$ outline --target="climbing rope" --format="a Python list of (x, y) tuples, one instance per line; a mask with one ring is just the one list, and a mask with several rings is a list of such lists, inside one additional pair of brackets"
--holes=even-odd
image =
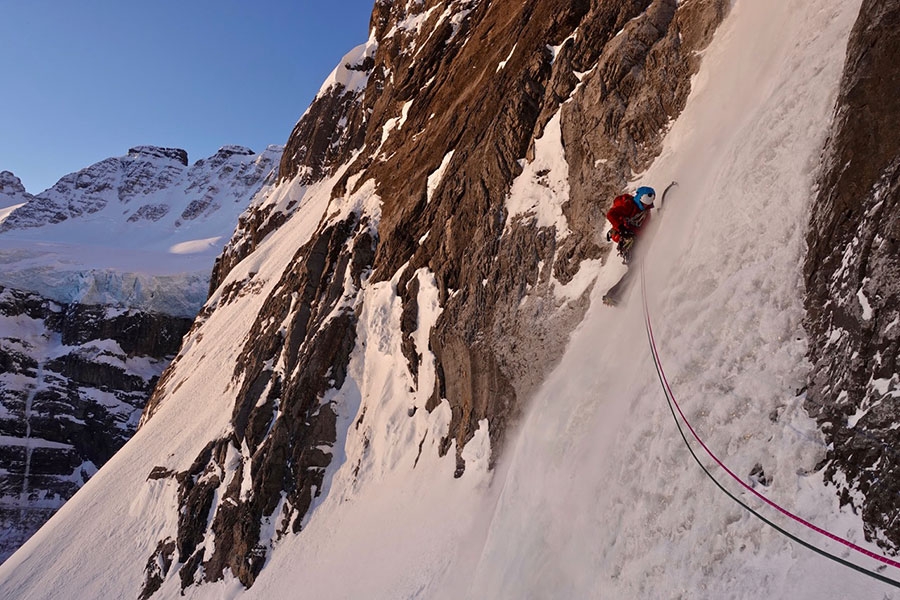
[(646, 281), (643, 265), (641, 265), (641, 286), (645, 326), (656, 370), (671, 413), (682, 438), (693, 458), (711, 481), (730, 498), (759, 519), (786, 537), (823, 556), (852, 569), (895, 587), (900, 588), (900, 582), (848, 561), (815, 546), (801, 539), (780, 527), (749, 506), (725, 488), (706, 467), (697, 455), (691, 445), (679, 419), (678, 414), (695, 439), (712, 459), (718, 465), (744, 488), (784, 515), (812, 530), (855, 551), (885, 564), (900, 568), (899, 562), (875, 553), (823, 529), (790, 512), (763, 495), (731, 471), (708, 447), (699, 436), (685, 415), (674, 396), (663, 369), (653, 333), (646, 292)]

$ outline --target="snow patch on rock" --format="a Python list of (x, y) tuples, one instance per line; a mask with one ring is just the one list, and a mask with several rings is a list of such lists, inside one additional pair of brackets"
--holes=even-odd
[(567, 221), (562, 209), (569, 196), (568, 168), (562, 143), (560, 124), (560, 114), (558, 111), (546, 125), (543, 136), (535, 141), (535, 159), (529, 163), (524, 161), (522, 172), (514, 181), (506, 201), (508, 215), (506, 228), (507, 232), (515, 220), (532, 221), (539, 227), (555, 228), (557, 239), (565, 238), (569, 233)]

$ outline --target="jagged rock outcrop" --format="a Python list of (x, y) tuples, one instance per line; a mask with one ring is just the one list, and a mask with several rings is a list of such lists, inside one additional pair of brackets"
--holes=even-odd
[[(321, 180), (338, 166), (348, 161), (351, 154), (359, 149), (365, 140), (368, 113), (364, 102), (366, 83), (374, 67), (373, 54), (378, 45), (371, 40), (347, 53), (307, 110), (296, 124), (282, 153), (277, 178), (282, 182), (296, 179), (299, 185), (308, 185)], [(242, 214), (231, 242), (216, 260), (210, 283), (210, 294), (218, 287), (234, 266), (254, 251), (265, 237), (283, 224), (296, 205), (291, 202), (279, 208), (263, 199)]]
[[(184, 564), (179, 573), (184, 586), (199, 578), (201, 564), (206, 579), (219, 579), (226, 568), (249, 586), (264, 565), (267, 550), (259, 541), (262, 518), (271, 516), (278, 536), (299, 531), (301, 520), (323, 485), (324, 471), (332, 457), (322, 449), (335, 443), (336, 416), (329, 405), (320, 406), (319, 400), (328, 389), (342, 386), (355, 336), (355, 315), (349, 298), (361, 287), (364, 266), (370, 264), (375, 242), (368, 223), (352, 216), (329, 227), (297, 253), (291, 267), (268, 298), (235, 367), (234, 380), (242, 384), (232, 416), (234, 434), (211, 442), (187, 472), (172, 474), (179, 482), (179, 500), (186, 509), (179, 520), (178, 535), (174, 545), (163, 545), (160, 560)], [(196, 518), (209, 512), (227, 469), (227, 462), (238, 447), (253, 459), (238, 466), (242, 476), (233, 478), (207, 532), (207, 521)], [(215, 552), (210, 557), (200, 542), (211, 532), (216, 538)], [(249, 497), (241, 488), (245, 469), (249, 469), (253, 492)], [(154, 586), (154, 576), (149, 571), (145, 590)], [(278, 412), (285, 417), (272, 420)], [(164, 394), (164, 384), (157, 393)]]
[(177, 148), (167, 148), (144, 145), (130, 148), (128, 151), (127, 156), (131, 158), (145, 157), (146, 158), (159, 158), (177, 161), (186, 167), (188, 164), (188, 155), (185, 150)]
[[(603, 211), (616, 193), (630, 184), (624, 173), (641, 172), (658, 153), (668, 125), (684, 107), (700, 54), (726, 13), (727, 0), (624, 0), (619, 2), (455, 1), (376, 2), (371, 21), (372, 39), (346, 56), (294, 129), (282, 157), (279, 180), (296, 191), (328, 182), (336, 202), (373, 185), (380, 202), (376, 223), (368, 212), (326, 214), (311, 242), (299, 249), (257, 317), (233, 379), (240, 387), (232, 414), (233, 432), (208, 444), (187, 471), (171, 472), (162, 464), (159, 473), (179, 482), (180, 516), (177, 535), (162, 539), (147, 564), (143, 597), (150, 596), (176, 567), (183, 585), (221, 579), (227, 571), (251, 586), (271, 547), (260, 536), (261, 523), (274, 524), (279, 535), (298, 530), (313, 498), (322, 492), (322, 476), (333, 455), (322, 450), (336, 443), (335, 419), (324, 393), (342, 385), (355, 338), (360, 298), (364, 287), (390, 281), (402, 303), (403, 352), (417, 386), (426, 350), (434, 355), (436, 375), (426, 410), (449, 404), (450, 426), (438, 449), (444, 454), (455, 448), (456, 476), (465, 474), (464, 447), (484, 423), (498, 451), (529, 393), (543, 379), (586, 309), (591, 282), (578, 281), (579, 264), (586, 259), (605, 260), (610, 247), (602, 237)], [(272, 195), (251, 207), (217, 263), (213, 279), (220, 307), (245, 292), (256, 274), (220, 287), (231, 271), (300, 208), (290, 197)], [(417, 327), (422, 272), (433, 274), (441, 311), (424, 350), (410, 339)], [(177, 359), (162, 380), (143, 418), (148, 420), (164, 401), (178, 364)], [(531, 206), (511, 205), (512, 189), (529, 191), (516, 197), (539, 197)], [(546, 155), (564, 148), (567, 165), (551, 164)], [(367, 406), (353, 426), (365, 431)], [(254, 485), (238, 489), (247, 468)]]
[(34, 198), (32, 195), (27, 192), (20, 179), (12, 173), (8, 171), (0, 171), (0, 209), (11, 207), (28, 202)]
[[(429, 44), (454, 46), (440, 39), (439, 9), (426, 4), (437, 24), (428, 43), (406, 54), (402, 35), (381, 41), (375, 63), (384, 52), (386, 68), (404, 74), (393, 96), (382, 93), (372, 107), (372, 119), (412, 100), (401, 130), (388, 137), (380, 151), (383, 161), (360, 157), (350, 169), (367, 167), (385, 201), (374, 268), (376, 278), (389, 278), (408, 260), (401, 290), (417, 267), (428, 266), (436, 275), (444, 310), (430, 340), (442, 373), (433, 397), (448, 399), (454, 411), (453, 433), (459, 448), (471, 437), (481, 419), (489, 419), (493, 443), (500, 444), (506, 424), (522, 400), (552, 364), (538, 358), (558, 355), (572, 326), (582, 318), (584, 302), (560, 303), (553, 290), (571, 281), (581, 260), (605, 256), (602, 211), (611, 197), (627, 183), (622, 176), (597, 171), (595, 165), (601, 157), (618, 166), (616, 173), (639, 172), (658, 151), (666, 124), (685, 106), (691, 74), (698, 68), (696, 53), (705, 46), (724, 15), (725, 2), (692, 2), (677, 10), (676, 2), (473, 4), (459, 31), (443, 24), (446, 38), (458, 39), (458, 54), (442, 52), (438, 66), (427, 63)], [(569, 99), (561, 111), (560, 141), (568, 163), (568, 202), (561, 207), (569, 232), (534, 226), (532, 220), (511, 215), (503, 202), (521, 171), (520, 162), (543, 136), (548, 120)], [(427, 180), (450, 151), (454, 151), (448, 169), (453, 172), (427, 197)], [(366, 148), (378, 146), (382, 127), (369, 126)], [(545, 185), (537, 172), (534, 185)]]
[(813, 366), (805, 406), (820, 425), (828, 443), (826, 477), (838, 488), (842, 504), (851, 504), (864, 518), (867, 537), (888, 549), (900, 547), (900, 533), (895, 524), (900, 512), (900, 455), (894, 450), (900, 442), (900, 413), (896, 401), (900, 396), (900, 153), (900, 138), (895, 134), (900, 126), (900, 66), (896, 59), (900, 50), (900, 3), (896, 0), (864, 0), (851, 36), (831, 134), (824, 155), (826, 165), (812, 206), (805, 269), (810, 346), (809, 356)]
[(162, 371), (177, 350), (191, 319), (93, 306), (60, 304), (23, 291), (0, 287), (0, 408), (0, 463), (4, 472), (0, 485), (0, 560), (5, 560), (96, 472), (134, 433), (142, 409)]

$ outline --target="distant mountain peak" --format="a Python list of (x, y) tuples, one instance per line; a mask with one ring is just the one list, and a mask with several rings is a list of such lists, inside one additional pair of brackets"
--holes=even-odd
[(237, 145), (224, 145), (216, 152), (216, 156), (249, 155), (256, 154), (252, 149), (243, 146)]
[(3, 170), (5, 171), (0, 171), (0, 194), (8, 194), (25, 192), (25, 188), (20, 179), (11, 172)]
[(0, 225), (8, 217), (15, 208), (35, 198), (27, 192), (20, 179), (10, 171), (0, 171)]
[(179, 148), (167, 148), (148, 145), (131, 147), (128, 151), (127, 156), (131, 158), (145, 157), (162, 158), (175, 160), (186, 166), (188, 165), (188, 156), (187, 151)]
[[(0, 202), (0, 256), (27, 256), (39, 261), (26, 268), (8, 264), (0, 276), (0, 285), (31, 291), (62, 302), (82, 301), (81, 286), (71, 287), (60, 274), (114, 268), (117, 273), (201, 273), (205, 279), (222, 244), (231, 235), (241, 213), (248, 208), (254, 195), (274, 177), (280, 158), (280, 146), (271, 146), (258, 155), (244, 146), (230, 145), (188, 167), (185, 150), (136, 145), (124, 156), (108, 158), (62, 178), (52, 187), (36, 196), (25, 193), (9, 194), (22, 188), (14, 174), (3, 175)], [(177, 314), (195, 314), (205, 299), (206, 287), (203, 283), (184, 305), (180, 300)], [(139, 294), (124, 304), (145, 308), (146, 295)], [(159, 298), (153, 301), (156, 310), (171, 311), (166, 300), (160, 305)]]

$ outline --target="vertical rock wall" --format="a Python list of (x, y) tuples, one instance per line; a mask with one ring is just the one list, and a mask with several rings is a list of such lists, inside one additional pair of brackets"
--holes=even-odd
[(811, 361), (813, 365), (806, 401), (807, 410), (819, 423), (829, 444), (826, 477), (837, 486), (843, 504), (850, 504), (864, 516), (867, 537), (888, 548), (900, 545), (900, 532), (895, 523), (900, 514), (900, 434), (896, 426), (900, 419), (900, 250), (900, 97), (900, 3), (896, 0), (865, 0), (852, 32), (832, 130), (824, 155), (825, 166), (811, 211), (805, 272)]

